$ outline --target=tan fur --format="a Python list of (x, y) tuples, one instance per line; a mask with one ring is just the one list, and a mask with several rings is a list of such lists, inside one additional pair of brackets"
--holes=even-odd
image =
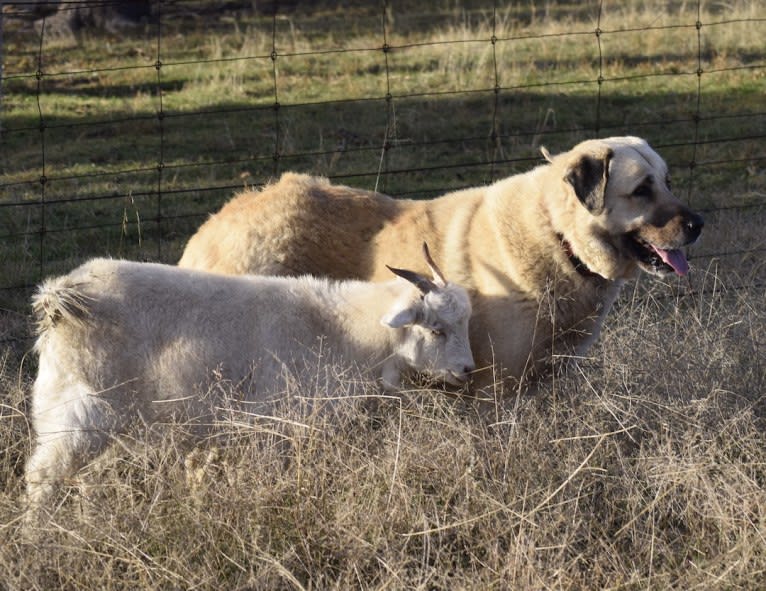
[[(340, 278), (353, 277), (382, 281), (388, 277), (385, 262), (395, 260), (424, 271), (419, 245), (427, 241), (447, 276), (471, 289), (474, 311), (470, 326), (473, 351), (479, 367), (493, 364), (507, 375), (519, 378), (543, 366), (552, 354), (582, 354), (597, 336), (603, 319), (625, 280), (634, 277), (639, 268), (660, 274), (668, 271), (638, 260), (633, 244), (636, 237), (663, 249), (676, 249), (697, 239), (703, 221), (674, 197), (666, 183), (667, 168), (663, 160), (640, 138), (621, 137), (586, 141), (555, 157), (544, 151), (547, 162), (526, 173), (512, 176), (487, 186), (455, 192), (433, 200), (398, 200), (376, 193), (331, 184), (324, 178), (288, 173), (262, 191), (241, 193), (211, 217), (191, 239), (178, 265), (226, 273), (316, 274)], [(650, 196), (632, 194), (642, 183), (651, 186)]]

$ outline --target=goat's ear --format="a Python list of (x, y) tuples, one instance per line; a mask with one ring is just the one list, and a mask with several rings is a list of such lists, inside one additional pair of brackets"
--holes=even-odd
[(578, 199), (592, 214), (597, 215), (603, 211), (604, 205), (604, 196), (608, 180), (608, 173), (609, 165), (614, 152), (609, 148), (602, 156), (584, 155), (580, 157), (568, 171), (564, 178), (573, 188)]
[(419, 302), (401, 302), (394, 305), (381, 319), (381, 324), (393, 328), (400, 328), (417, 323), (420, 317), (420, 306)]

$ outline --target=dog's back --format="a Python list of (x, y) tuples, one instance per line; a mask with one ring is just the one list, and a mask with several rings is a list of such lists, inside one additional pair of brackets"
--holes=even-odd
[[(227, 274), (258, 274), (291, 275), (309, 274), (339, 279), (352, 278), (366, 279), (374, 274), (372, 260), (375, 238), (384, 225), (392, 223), (407, 207), (407, 201), (397, 201), (385, 195), (331, 184), (325, 178), (286, 172), (278, 182), (268, 185), (260, 192), (250, 191), (239, 194), (203, 224), (189, 242), (178, 265), (183, 267)], [(425, 236), (418, 239), (417, 248), (429, 238)], [(420, 263), (419, 250), (412, 261)], [(388, 262), (406, 260), (401, 258), (390, 258)]]

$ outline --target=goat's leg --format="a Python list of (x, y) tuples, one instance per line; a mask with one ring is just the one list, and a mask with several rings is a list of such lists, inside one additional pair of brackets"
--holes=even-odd
[(84, 465), (101, 454), (114, 434), (118, 432), (119, 426), (107, 404), (95, 395), (69, 391), (56, 397), (57, 405), (46, 404), (41, 393), (37, 390), (34, 395), (33, 425), (37, 434), (35, 448), (26, 465), (25, 473), (27, 497), (27, 523), (34, 523), (44, 513), (52, 509), (51, 504), (57, 490), (66, 478), (73, 475)]

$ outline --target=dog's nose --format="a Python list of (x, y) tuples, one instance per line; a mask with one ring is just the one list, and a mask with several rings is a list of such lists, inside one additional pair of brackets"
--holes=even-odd
[(687, 235), (689, 239), (689, 242), (694, 242), (699, 236), (704, 226), (704, 219), (699, 214), (691, 213), (685, 222)]

